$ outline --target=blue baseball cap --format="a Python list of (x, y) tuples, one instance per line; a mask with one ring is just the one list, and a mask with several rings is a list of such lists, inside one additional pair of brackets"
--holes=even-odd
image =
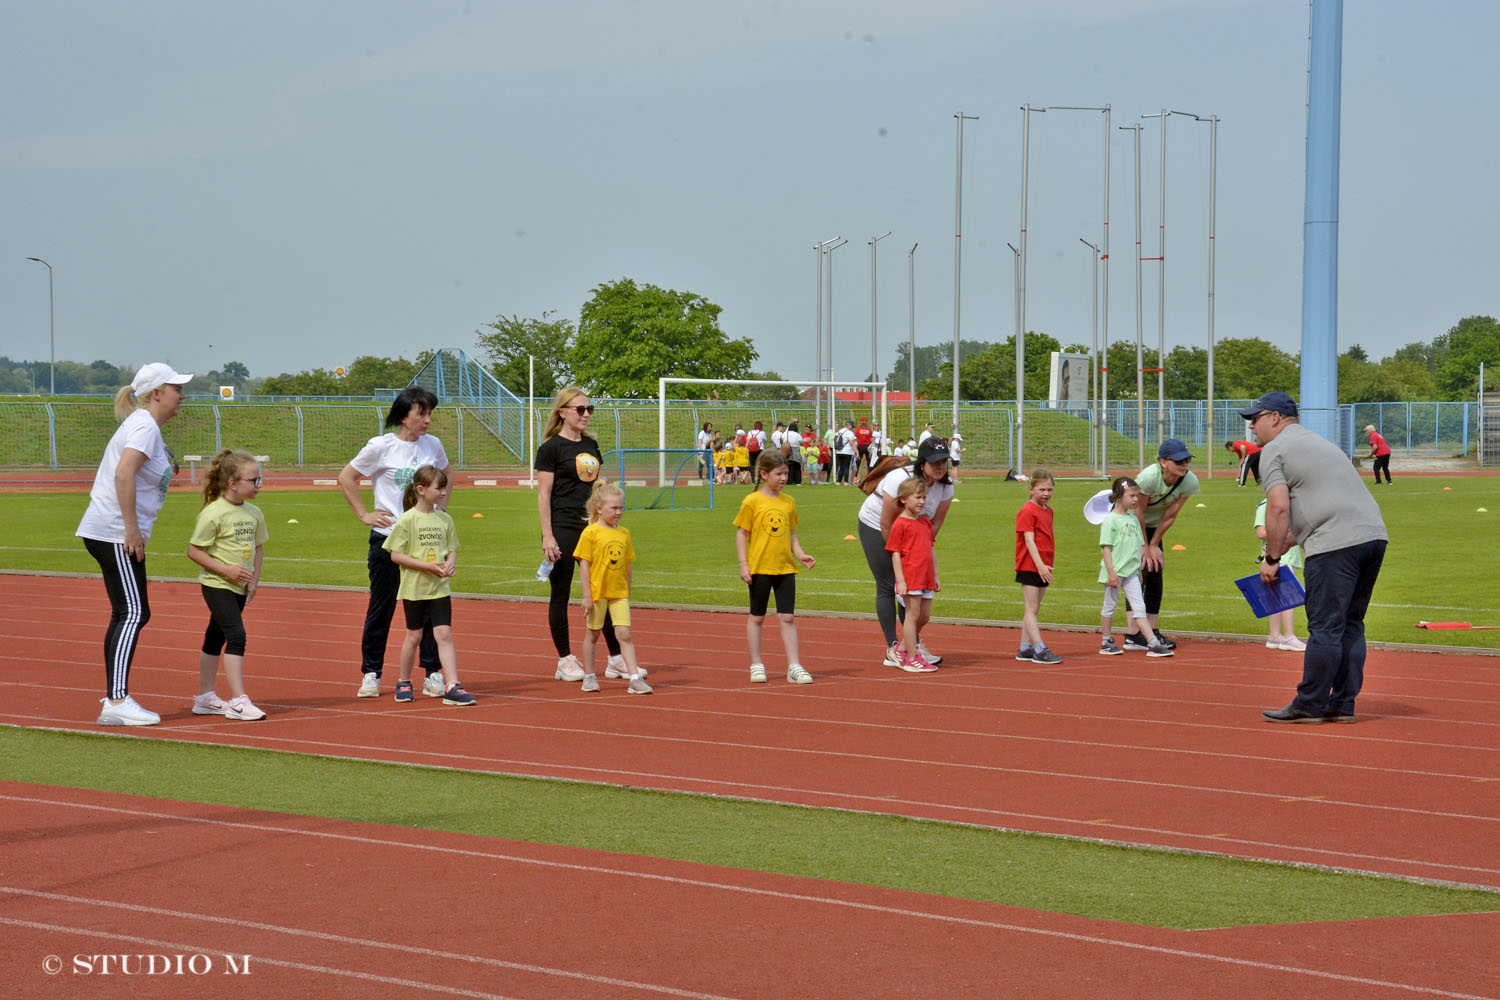
[(1261, 396), (1252, 406), (1238, 411), (1245, 420), (1252, 420), (1258, 415), (1265, 412), (1274, 412), (1287, 416), (1296, 417), (1298, 413), (1297, 403), (1284, 391), (1271, 391)]
[(1164, 439), (1158, 450), (1158, 458), (1182, 462), (1192, 461), (1193, 456), (1181, 440), (1173, 438)]

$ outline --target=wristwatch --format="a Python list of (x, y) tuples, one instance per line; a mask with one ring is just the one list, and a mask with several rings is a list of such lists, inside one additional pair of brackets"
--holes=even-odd
[(1280, 563), (1280, 557), (1265, 556), (1263, 561), (1267, 564), (1276, 565)]

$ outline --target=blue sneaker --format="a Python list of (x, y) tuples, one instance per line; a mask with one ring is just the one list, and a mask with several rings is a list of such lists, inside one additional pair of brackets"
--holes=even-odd
[(1028, 647), (1019, 649), (1014, 658), (1019, 661), (1030, 661), (1034, 659), (1034, 653), (1032, 649)]
[(456, 683), (447, 688), (443, 696), (443, 705), (471, 706), (475, 704), (475, 698), (466, 691), (461, 683)]
[(410, 702), (414, 701), (413, 683), (409, 680), (403, 680), (398, 682), (395, 693), (395, 700), (398, 702)]

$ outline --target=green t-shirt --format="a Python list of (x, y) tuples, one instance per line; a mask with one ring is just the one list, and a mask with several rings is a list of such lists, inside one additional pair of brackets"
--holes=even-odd
[[(413, 506), (398, 518), (383, 545), (387, 551), (402, 553), (424, 562), (441, 563), (458, 548), (454, 521), (444, 512), (436, 509), (424, 514)], [(400, 570), (400, 583), (397, 597), (403, 600), (430, 600), (450, 595), (449, 579), (403, 566)]]
[[(1281, 556), (1280, 563), (1294, 569), (1300, 569), (1304, 566), (1303, 552), (1300, 546), (1294, 545)], [(1254, 518), (1254, 526), (1258, 528), (1264, 527), (1266, 522), (1266, 501), (1262, 500), (1257, 506)], [(1260, 554), (1263, 558), (1266, 550), (1265, 542), (1261, 544)]]
[[(1133, 515), (1110, 512), (1100, 526), (1100, 547), (1110, 546), (1111, 558), (1116, 575), (1121, 580), (1139, 572), (1142, 562), (1141, 556), (1144, 541), (1139, 522)], [(1109, 574), (1101, 556), (1099, 583), (1108, 584)]]
[[(189, 543), (202, 549), (215, 559), (227, 564), (254, 568), (256, 548), (268, 541), (268, 533), (263, 515), (255, 505), (247, 502), (236, 505), (220, 496), (199, 511)], [(240, 594), (246, 593), (246, 586), (232, 582), (217, 573), (203, 569), (198, 576), (199, 582), (205, 586), (227, 589)]]
[(1143, 469), (1136, 479), (1140, 492), (1148, 498), (1144, 519), (1147, 529), (1156, 527), (1166, 510), (1176, 502), (1200, 493), (1200, 485), (1195, 473), (1187, 471), (1174, 489), (1164, 481), (1163, 471), (1160, 460)]

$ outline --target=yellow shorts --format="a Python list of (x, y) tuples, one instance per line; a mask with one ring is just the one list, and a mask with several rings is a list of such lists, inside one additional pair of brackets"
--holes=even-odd
[(589, 612), (586, 616), (586, 628), (593, 631), (602, 630), (606, 614), (610, 617), (612, 626), (630, 627), (630, 606), (627, 598), (603, 599), (594, 601)]

